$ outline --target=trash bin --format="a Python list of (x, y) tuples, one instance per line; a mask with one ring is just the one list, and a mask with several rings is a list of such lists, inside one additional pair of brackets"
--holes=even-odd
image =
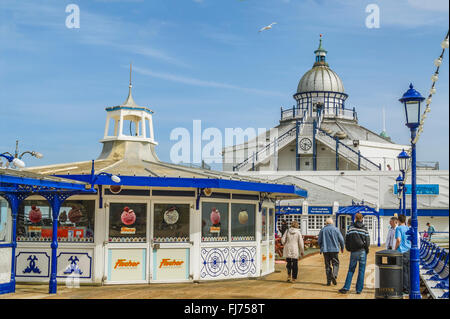
[(403, 263), (402, 254), (395, 250), (383, 250), (375, 253), (375, 299), (403, 299)]

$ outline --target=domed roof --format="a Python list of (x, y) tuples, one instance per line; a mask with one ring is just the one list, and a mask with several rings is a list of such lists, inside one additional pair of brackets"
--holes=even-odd
[(309, 92), (314, 91), (328, 91), (344, 93), (344, 87), (342, 81), (338, 75), (332, 70), (327, 66), (323, 65), (319, 65), (312, 68), (312, 69), (305, 73), (298, 84), (297, 93)]
[(322, 47), (322, 35), (320, 35), (320, 39), (319, 48), (314, 51), (316, 58), (315, 62), (312, 69), (305, 73), (298, 84), (297, 93), (300, 93), (316, 91), (328, 91), (335, 92), (344, 93), (344, 87), (342, 81), (339, 77), (334, 71), (330, 69), (328, 64), (326, 60), (327, 51)]

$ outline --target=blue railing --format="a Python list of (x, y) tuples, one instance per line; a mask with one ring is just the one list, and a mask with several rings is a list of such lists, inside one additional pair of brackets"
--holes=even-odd
[(358, 151), (358, 152), (354, 150), (350, 147), (343, 143), (336, 137), (331, 136), (331, 135), (319, 127), (318, 126), (319, 131), (334, 140), (340, 145), (344, 147), (352, 152), (356, 155), (358, 156), (358, 168), (360, 171), (361, 162), (360, 164), (361, 159), (365, 160), (366, 161), (374, 166), (378, 169), (381, 170), (381, 164), (376, 164), (364, 156)]

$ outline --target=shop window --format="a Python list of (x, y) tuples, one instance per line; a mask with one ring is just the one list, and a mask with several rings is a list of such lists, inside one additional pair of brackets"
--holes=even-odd
[(189, 227), (190, 219), (190, 204), (154, 204), (154, 231), (153, 238), (154, 242), (189, 242), (190, 231)]
[(11, 227), (11, 222), (9, 218), (8, 209), (8, 205), (6, 201), (0, 198), (0, 242), (3, 243), (8, 242), (12, 239), (10, 239)]
[(219, 242), (228, 241), (228, 217), (229, 203), (207, 202), (202, 202), (202, 242)]
[(321, 230), (325, 225), (325, 223), (326, 219), (330, 217), (329, 215), (308, 215), (308, 229), (311, 230)]
[(130, 203), (109, 203), (109, 242), (146, 242), (147, 211), (147, 205), (143, 203), (138, 203), (134, 204)]
[(273, 239), (274, 237), (274, 225), (275, 221), (274, 216), (274, 210), (273, 208), (269, 208), (269, 240)]
[[(57, 237), (59, 242), (94, 242), (94, 236), (95, 206), (95, 201), (91, 200), (67, 200), (61, 205), (58, 221), (58, 226)], [(19, 207), (17, 219), (17, 241), (51, 241), (53, 228), (52, 223), (52, 214), (50, 204), (45, 200), (25, 200)]]
[(267, 239), (267, 208), (263, 207), (262, 210), (262, 214), (261, 231), (261, 237), (263, 241), (266, 241)]
[(231, 241), (255, 241), (255, 205), (249, 204), (232, 204), (231, 209)]
[(292, 222), (296, 220), (301, 228), (301, 214), (286, 214), (280, 216), (277, 221), (277, 227), (278, 233), (281, 237), (281, 230), (282, 220), (284, 220), (287, 222), (287, 226), (288, 228), (290, 227)]

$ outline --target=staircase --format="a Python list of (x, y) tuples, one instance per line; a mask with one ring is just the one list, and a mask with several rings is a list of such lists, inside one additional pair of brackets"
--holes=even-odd
[[(268, 144), (263, 148), (254, 153), (247, 158), (242, 162), (233, 167), (233, 171), (245, 171), (254, 170), (256, 165), (263, 162), (267, 160), (274, 154), (276, 149), (282, 149), (290, 143), (296, 138), (296, 127), (295, 125), (285, 132), (273, 141)], [(299, 121), (299, 135), (302, 133), (306, 125), (308, 118), (308, 114), (306, 109), (303, 113), (303, 117)]]
[[(336, 142), (338, 146), (338, 154), (357, 166), (361, 170), (381, 170), (381, 164), (378, 165), (361, 155), (359, 151), (354, 150), (320, 128), (325, 114), (319, 109), (310, 116), (308, 110), (304, 110), (302, 118), (299, 121), (299, 135), (313, 136), (313, 120), (316, 120), (316, 132), (315, 136), (317, 141), (319, 141), (327, 146), (332, 150), (336, 150)], [(242, 162), (233, 167), (233, 171), (245, 171), (254, 170), (256, 165), (264, 162), (270, 158), (276, 150), (282, 149), (296, 139), (296, 127), (295, 125), (285, 132), (276, 139), (268, 144), (264, 147), (251, 155)]]

